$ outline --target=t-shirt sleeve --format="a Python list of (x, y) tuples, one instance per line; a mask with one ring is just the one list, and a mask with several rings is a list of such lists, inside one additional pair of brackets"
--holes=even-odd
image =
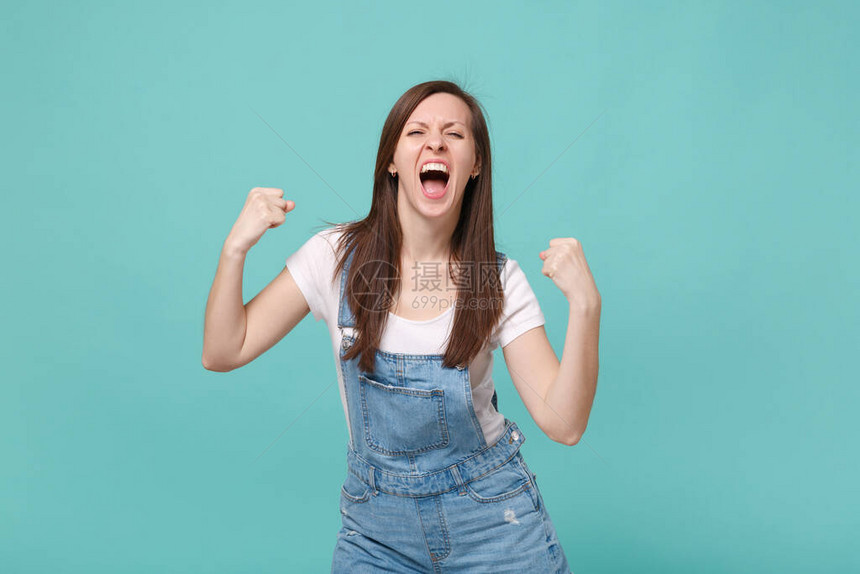
[(316, 322), (325, 317), (326, 301), (331, 295), (332, 289), (332, 275), (336, 262), (336, 254), (327, 229), (317, 233), (310, 238), (296, 251), (286, 258), (285, 265), (305, 298)]
[(545, 319), (537, 299), (523, 271), (515, 260), (508, 258), (502, 272), (502, 281), (505, 297), (503, 314), (495, 332), (494, 341), (499, 347), (505, 347), (520, 335), (531, 329), (545, 324)]

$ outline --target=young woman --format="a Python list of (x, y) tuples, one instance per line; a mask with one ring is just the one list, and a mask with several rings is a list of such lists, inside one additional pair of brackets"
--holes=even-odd
[(228, 371), (248, 363), (280, 340), (309, 312), (328, 323), (349, 434), (346, 475), (341, 492), (342, 527), (333, 553), (332, 572), (569, 572), (569, 565), (532, 472), (519, 451), (526, 438), (516, 424), (499, 413), (492, 378), (492, 349), (501, 345), (515, 387), (538, 426), (554, 441), (575, 445), (586, 429), (597, 383), (600, 297), (577, 239), (556, 237), (542, 253), (543, 271), (565, 295), (571, 307), (561, 363), (547, 340), (542, 311), (518, 263), (494, 249), (490, 140), (484, 116), (477, 100), (451, 82), (433, 81), (413, 86), (398, 99), (383, 126), (375, 169), (372, 205), (366, 219), (331, 226), (315, 234), (286, 260), (285, 270), (245, 306), (241, 299), (243, 257), (267, 229), (281, 225), (295, 204), (280, 189), (254, 188), (225, 242), (206, 310), (203, 363), (208, 370)]

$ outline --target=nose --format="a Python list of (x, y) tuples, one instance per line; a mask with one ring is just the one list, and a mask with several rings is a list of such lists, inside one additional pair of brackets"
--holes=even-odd
[(427, 146), (431, 149), (437, 151), (444, 149), (445, 144), (443, 139), (440, 133), (431, 132), (427, 140)]

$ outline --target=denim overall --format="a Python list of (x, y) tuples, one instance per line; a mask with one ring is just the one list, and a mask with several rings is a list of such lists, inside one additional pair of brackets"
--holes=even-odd
[[(342, 527), (338, 533), (330, 572), (357, 574), (385, 572), (446, 573), (570, 573), (568, 564), (533, 474), (519, 451), (526, 438), (514, 422), (505, 418), (505, 432), (492, 444), (488, 445), (473, 407), (469, 369), (462, 366), (451, 368), (442, 366), (442, 355), (415, 355), (376, 351), (374, 373), (360, 371), (357, 357), (347, 361), (342, 356), (354, 343), (354, 317), (344, 294), (352, 252), (342, 273), (338, 322), (343, 338), (340, 358), (352, 436), (347, 449), (347, 475), (342, 486), (340, 500)], [(506, 255), (496, 252), (501, 270)]]

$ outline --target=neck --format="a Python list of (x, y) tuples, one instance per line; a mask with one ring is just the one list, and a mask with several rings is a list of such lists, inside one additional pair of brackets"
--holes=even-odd
[(409, 210), (401, 209), (399, 205), (398, 213), (402, 234), (401, 257), (411, 262), (448, 262), (451, 246), (451, 239), (456, 228), (459, 216), (459, 212), (452, 211), (439, 218), (429, 219)]

